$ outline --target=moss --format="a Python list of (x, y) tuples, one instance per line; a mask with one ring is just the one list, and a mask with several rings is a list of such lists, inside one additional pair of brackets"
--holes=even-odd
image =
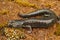
[(3, 22), (5, 23), (1, 23), (0, 26), (1, 27), (5, 27), (6, 26), (8, 22)]
[(25, 6), (33, 6), (35, 5), (30, 3), (26, 0), (16, 0), (14, 1)]
[(14, 2), (20, 5), (25, 6), (32, 7), (38, 9), (40, 8), (35, 4), (28, 2), (28, 0), (4, 0), (7, 1)]
[(60, 36), (60, 24), (58, 22), (56, 30), (54, 34)]
[[(0, 15), (4, 16), (2, 15), (6, 15), (10, 12), (8, 10), (4, 9), (0, 11)], [(0, 23), (0, 27), (4, 27), (7, 23), (8, 22), (2, 22), (4, 23)]]
[(5, 14), (9, 13), (9, 11), (5, 9), (4, 8), (1, 12), (0, 10), (0, 15), (7, 15)]
[(46, 7), (51, 8), (51, 4), (45, 4)]
[(6, 1), (10, 1), (10, 2), (15, 0), (4, 0), (6, 3)]
[(39, 8), (35, 5), (35, 4), (28, 2), (28, 0), (16, 0), (14, 1), (20, 5), (31, 7)]
[(13, 1), (15, 0), (11, 0), (9, 1)]
[(13, 28), (5, 27), (4, 29), (5, 35), (6, 37), (13, 40), (14, 38), (17, 39), (25, 39), (26, 37), (23, 31), (19, 30), (21, 29)]

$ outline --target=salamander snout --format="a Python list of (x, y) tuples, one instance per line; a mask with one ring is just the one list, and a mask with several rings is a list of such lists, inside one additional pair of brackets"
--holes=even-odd
[(8, 26), (11, 27), (22, 27), (23, 23), (23, 21), (17, 20), (11, 20), (10, 22), (9, 20)]
[(8, 22), (8, 26), (11, 27), (14, 25), (16, 24), (14, 24), (15, 22), (11, 20)]

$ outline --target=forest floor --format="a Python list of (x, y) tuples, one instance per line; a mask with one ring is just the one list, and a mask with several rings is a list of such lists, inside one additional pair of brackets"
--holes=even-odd
[[(2, 27), (2, 23), (4, 25), (8, 20), (21, 20), (21, 19), (24, 19), (18, 16), (18, 13), (28, 13), (39, 9), (49, 9), (53, 11), (56, 13), (56, 15), (60, 15), (60, 1), (59, 0), (28, 0), (28, 2), (30, 2), (32, 4), (36, 5), (36, 6), (31, 6), (32, 5), (28, 6), (28, 3), (26, 7), (25, 4), (24, 5), (23, 4), (21, 5), (21, 4), (19, 4), (13, 1), (13, 0), (12, 1), (4, 1), (4, 0), (0, 0), (0, 12), (5, 12), (6, 11), (7, 13), (3, 13), (2, 14), (0, 13), (0, 23)], [(26, 29), (24, 29), (23, 28), (20, 30), (20, 29), (17, 28), (4, 27), (4, 31), (6, 33), (5, 36), (4, 35), (0, 35), (0, 40), (9, 40), (10, 36), (12, 36), (12, 34), (16, 31), (16, 35), (19, 35), (19, 32), (20, 34), (22, 33), (23, 34), (27, 37), (24, 39), (23, 40), (60, 40), (60, 36), (56, 36), (56, 35), (54, 35), (54, 33), (56, 31), (56, 24), (54, 26), (50, 27), (48, 29), (44, 29), (44, 28), (34, 28), (32, 29), (32, 33), (29, 34)], [(13, 38), (11, 40), (17, 40), (17, 39), (13, 39)], [(22, 40), (22, 39), (18, 39), (18, 40)], [(10, 36), (8, 36), (8, 33)], [(21, 30), (23, 30), (22, 32)], [(14, 37), (15, 35), (13, 35)], [(19, 36), (18, 36), (19, 37)]]

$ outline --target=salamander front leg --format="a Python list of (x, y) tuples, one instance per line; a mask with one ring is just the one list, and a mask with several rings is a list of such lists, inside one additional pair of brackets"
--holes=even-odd
[(29, 29), (28, 33), (32, 33), (32, 29), (30, 25), (26, 25), (26, 27), (30, 28)]

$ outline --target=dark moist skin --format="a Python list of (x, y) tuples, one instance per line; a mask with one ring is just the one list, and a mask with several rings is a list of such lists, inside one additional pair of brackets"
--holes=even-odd
[[(43, 9), (42, 10), (37, 10), (38, 11), (32, 12), (32, 13), (28, 13), (28, 14), (19, 14), (19, 16), (23, 17), (23, 18), (28, 18), (26, 21), (26, 22), (24, 22), (24, 25), (30, 25), (31, 27), (49, 27), (49, 26), (52, 26), (57, 21), (57, 17), (56, 14), (52, 11), (51, 10)], [(30, 17), (37, 16), (37, 15), (43, 16), (43, 17), (41, 17), (40, 19), (34, 18), (31, 19)], [(30, 18), (30, 19), (29, 18)]]
[(25, 14), (22, 14), (18, 13), (19, 16), (24, 18), (28, 18), (36, 16), (41, 16), (45, 14), (52, 14), (49, 16), (54, 17), (56, 17), (56, 14), (51, 10), (45, 9), (41, 9), (43, 10), (37, 10), (33, 12)]
[[(51, 26), (57, 22), (57, 17), (53, 11), (49, 10), (42, 9), (44, 10), (40, 10), (27, 14), (20, 14), (19, 16), (26, 18), (27, 18), (29, 19), (21, 20), (14, 20), (9, 22), (8, 24), (9, 26), (18, 27), (42, 27), (46, 28), (50, 26)], [(34, 16), (35, 16), (38, 15), (42, 16), (43, 14), (43, 17), (39, 18), (41, 19), (35, 18), (28, 18)]]
[[(29, 19), (19, 20), (13, 20), (9, 21), (8, 26), (13, 27), (18, 27), (16, 28), (21, 27), (28, 27), (30, 31), (27, 32), (29, 33), (33, 32), (32, 31), (33, 26), (35, 28), (47, 28), (54, 25), (59, 19), (55, 14), (53, 11), (49, 10), (42, 9), (44, 10), (40, 10), (27, 14), (20, 14), (18, 15), (24, 18), (28, 18)], [(39, 15), (44, 17), (38, 18), (31, 18), (29, 17), (38, 16)], [(32, 27), (32, 28), (31, 29), (31, 27)]]

